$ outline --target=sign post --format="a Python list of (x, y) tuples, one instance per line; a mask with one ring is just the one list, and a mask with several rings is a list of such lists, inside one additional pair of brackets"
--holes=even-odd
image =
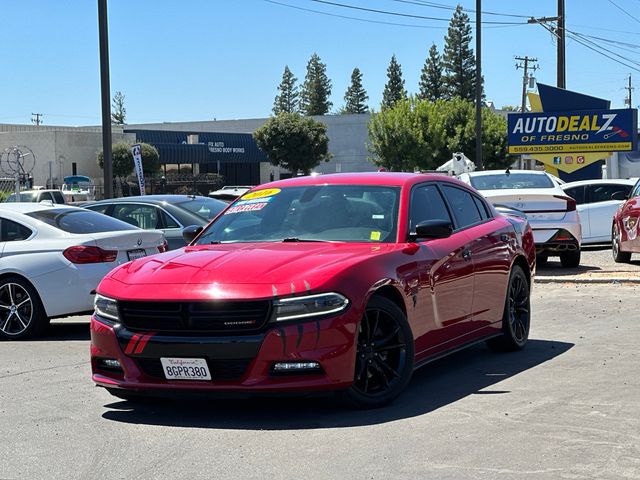
[(143, 170), (142, 166), (141, 145), (139, 144), (134, 144), (132, 147), (132, 151), (135, 169), (138, 180), (140, 191), (140, 196), (145, 195), (145, 183)]

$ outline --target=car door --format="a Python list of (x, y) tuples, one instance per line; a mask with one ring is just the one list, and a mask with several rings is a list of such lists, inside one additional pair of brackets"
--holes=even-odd
[(177, 249), (186, 245), (185, 241), (182, 235), (183, 227), (179, 224), (178, 220), (162, 208), (158, 208), (159, 228), (163, 230), (167, 241), (169, 250)]
[[(587, 207), (588, 214), (587, 218), (589, 235), (586, 239), (583, 232), (583, 242), (607, 242), (611, 240), (611, 229), (612, 219), (617, 209), (622, 202), (611, 198), (617, 192), (623, 192), (625, 196), (628, 196), (632, 186), (612, 183), (599, 183), (586, 186), (587, 194)], [(579, 211), (582, 219), (582, 211)]]
[(563, 189), (565, 193), (576, 201), (576, 207), (580, 218), (582, 238), (583, 242), (587, 241), (592, 236), (591, 234), (589, 218), (590, 214), (590, 206), (587, 200), (584, 184), (572, 187)]
[[(417, 268), (420, 287), (416, 304), (419, 309), (419, 314), (423, 319), (423, 328), (419, 330), (416, 340), (416, 351), (435, 353), (439, 350), (452, 347), (450, 342), (466, 332), (465, 322), (470, 319), (473, 290), (473, 267), (469, 255), (469, 240), (464, 231), (453, 231), (450, 237), (442, 239), (431, 239), (418, 242), (421, 250), (417, 256)], [(409, 219), (410, 231), (415, 231), (416, 224), (426, 220), (442, 219), (451, 221), (454, 226), (456, 222), (452, 217), (439, 188), (434, 182), (415, 186), (411, 194)]]

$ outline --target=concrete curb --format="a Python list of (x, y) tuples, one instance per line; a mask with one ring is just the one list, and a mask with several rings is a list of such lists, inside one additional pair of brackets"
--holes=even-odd
[(534, 282), (535, 283), (541, 283), (545, 284), (554, 283), (564, 283), (587, 284), (640, 284), (640, 277), (617, 277), (595, 278), (590, 278), (586, 277), (582, 278), (578, 277), (546, 276), (536, 276)]

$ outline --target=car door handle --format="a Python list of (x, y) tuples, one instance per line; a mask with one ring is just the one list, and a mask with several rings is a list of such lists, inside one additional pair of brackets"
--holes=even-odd
[(462, 252), (462, 255), (463, 259), (468, 261), (471, 260), (471, 251), (467, 249)]
[(503, 242), (509, 242), (510, 238), (508, 234), (502, 233), (500, 236), (500, 240)]

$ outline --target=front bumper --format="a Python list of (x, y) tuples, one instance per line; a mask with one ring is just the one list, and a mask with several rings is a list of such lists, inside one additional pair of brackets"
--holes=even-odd
[[(200, 336), (167, 336), (149, 332), (139, 333), (130, 331), (118, 324), (112, 325), (93, 315), (91, 322), (91, 349), (92, 379), (99, 386), (149, 393), (175, 391), (208, 392), (299, 392), (342, 389), (351, 385), (354, 375), (358, 312), (352, 307), (338, 316), (325, 319), (273, 325), (263, 333), (250, 335), (204, 337)], [(166, 380), (160, 363), (160, 357), (205, 358), (213, 380)], [(272, 371), (274, 363), (287, 361), (314, 361), (320, 363), (321, 371), (293, 373), (278, 375)], [(102, 359), (118, 360), (122, 369), (105, 368)]]

